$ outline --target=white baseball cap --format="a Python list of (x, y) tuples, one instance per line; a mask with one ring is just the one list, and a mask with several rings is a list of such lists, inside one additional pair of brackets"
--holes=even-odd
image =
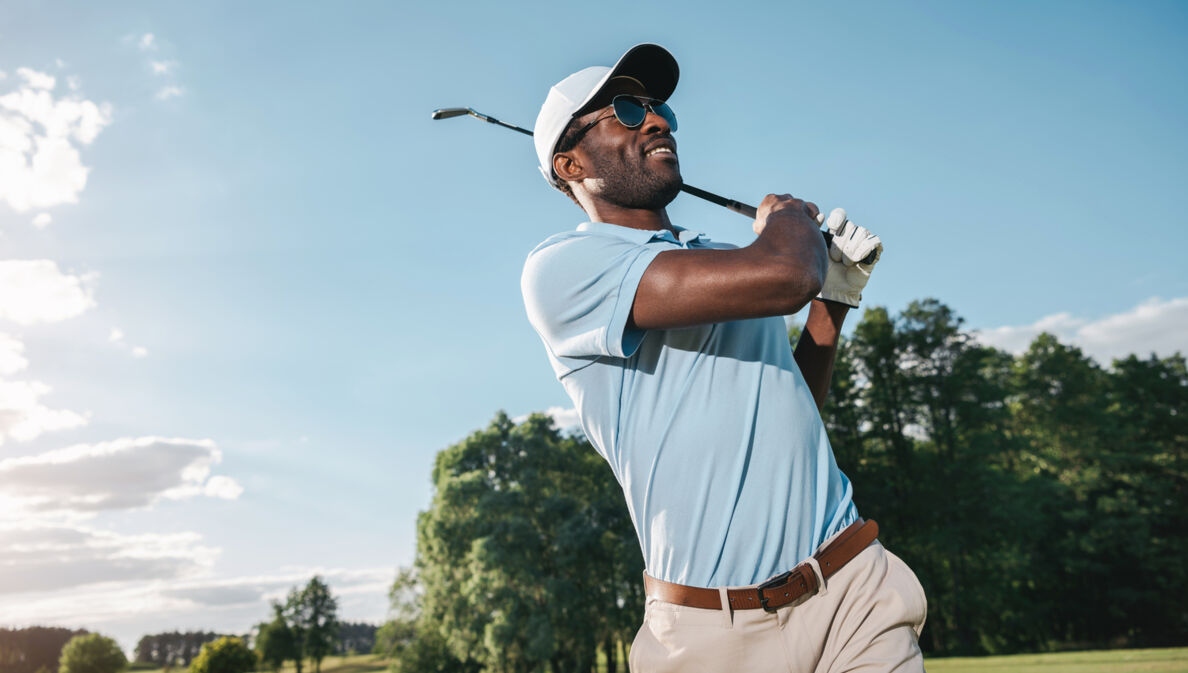
[(593, 66), (574, 73), (559, 82), (551, 88), (536, 120), (534, 128), (534, 141), (541, 173), (550, 184), (556, 187), (560, 186), (552, 168), (552, 159), (556, 145), (568, 124), (602, 89), (614, 77), (627, 76), (641, 83), (651, 97), (665, 101), (675, 89), (679, 76), (679, 69), (675, 58), (663, 47), (655, 44), (644, 43), (633, 46), (624, 53), (613, 67)]

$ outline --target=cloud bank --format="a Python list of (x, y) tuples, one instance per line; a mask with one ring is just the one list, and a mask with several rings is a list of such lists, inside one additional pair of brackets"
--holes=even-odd
[(132, 581), (170, 580), (193, 576), (211, 565), (218, 552), (199, 544), (201, 539), (197, 533), (126, 535), (74, 526), (50, 525), (0, 528), (0, 595), (65, 589), (86, 585)]
[(1188, 353), (1188, 297), (1169, 299), (1151, 298), (1126, 311), (1094, 320), (1076, 317), (1068, 313), (1059, 313), (1046, 316), (1029, 325), (998, 327), (974, 331), (976, 338), (983, 343), (1017, 354), (1024, 352), (1034, 338), (1042, 332), (1051, 333), (1063, 342), (1078, 346), (1088, 355), (1105, 364), (1133, 353), (1143, 358), (1153, 353), (1165, 357), (1177, 352)]
[(182, 499), (201, 496), (229, 499), (237, 499), (244, 489), (236, 482), (225, 476), (211, 476), (211, 467), (221, 461), (221, 453), (212, 441), (154, 437), (120, 439), (94, 444), (82, 444), (37, 455), (0, 460), (0, 492), (20, 509), (38, 512), (81, 513), (147, 507), (162, 499)]
[[(580, 419), (575, 408), (568, 408), (557, 406), (553, 406), (540, 413), (551, 417), (558, 431), (566, 432), (581, 431)], [(512, 418), (514, 423), (521, 423), (528, 419), (529, 414)]]

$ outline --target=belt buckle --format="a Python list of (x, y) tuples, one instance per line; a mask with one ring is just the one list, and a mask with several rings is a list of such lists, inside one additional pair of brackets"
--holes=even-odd
[[(758, 595), (761, 607), (766, 611), (772, 613), (776, 612), (782, 606), (787, 604), (792, 601), (786, 601), (775, 606), (769, 606), (768, 601), (768, 597), (764, 594), (764, 590), (771, 589), (790, 584), (792, 579), (797, 576), (802, 577), (802, 588), (805, 589), (805, 593), (815, 593), (815, 581), (813, 589), (809, 588), (806, 574), (806, 569), (802, 564), (765, 582), (757, 587)], [(811, 575), (811, 570), (808, 571)]]
[(761, 607), (766, 611), (772, 613), (776, 612), (779, 606), (775, 607), (769, 607), (767, 597), (764, 593), (764, 589), (774, 588), (788, 583), (789, 580), (796, 571), (795, 569), (783, 573), (759, 585), (757, 588), (758, 595)]

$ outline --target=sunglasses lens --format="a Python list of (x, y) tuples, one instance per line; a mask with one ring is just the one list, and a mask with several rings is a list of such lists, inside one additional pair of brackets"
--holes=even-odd
[(642, 105), (638, 99), (631, 97), (616, 97), (613, 102), (614, 114), (621, 123), (630, 128), (636, 127), (643, 123), (646, 116), (646, 108)]
[(613, 104), (615, 116), (621, 123), (630, 128), (638, 127), (644, 122), (649, 106), (654, 113), (665, 119), (672, 131), (677, 131), (677, 123), (674, 112), (666, 103), (651, 101), (645, 102), (630, 96), (619, 96), (614, 99)]
[(667, 122), (672, 132), (677, 131), (677, 122), (675, 114), (669, 106), (665, 103), (660, 103), (652, 105), (653, 111)]

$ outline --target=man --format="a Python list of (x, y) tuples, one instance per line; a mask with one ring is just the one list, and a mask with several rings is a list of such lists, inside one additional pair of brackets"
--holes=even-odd
[[(838, 470), (819, 415), (829, 384), (840, 327), (874, 266), (856, 262), (883, 248), (879, 239), (834, 210), (826, 222), (835, 238), (829, 252), (823, 244), (816, 205), (785, 195), (764, 197), (753, 227), (759, 238), (744, 248), (721, 244), (671, 223), (665, 210), (682, 185), (675, 139), (676, 116), (666, 103), (679, 78), (675, 58), (655, 44), (633, 46), (612, 68), (594, 67), (577, 72), (551, 88), (535, 125), (535, 142), (543, 176), (582, 207), (590, 221), (545, 241), (528, 256), (521, 283), (527, 311), (559, 379), (575, 403), (584, 432), (620, 480), (645, 559), (646, 616), (630, 652), (631, 671), (762, 671), (923, 670), (917, 639), (925, 617), (924, 592), (910, 569), (876, 542), (877, 525), (859, 519), (848, 479)], [(803, 335), (792, 354), (782, 317), (811, 304)]]

